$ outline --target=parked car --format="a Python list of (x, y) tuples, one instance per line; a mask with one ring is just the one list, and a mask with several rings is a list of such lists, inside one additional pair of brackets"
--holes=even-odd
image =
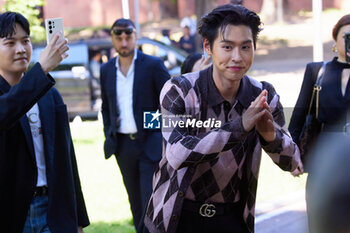
[[(69, 56), (61, 62), (61, 63), (55, 70), (49, 73), (55, 78), (56, 82), (55, 87), (59, 90), (68, 108), (68, 113), (71, 120), (78, 116), (84, 119), (93, 119), (97, 118), (98, 113), (101, 109), (100, 80), (99, 82), (99, 72), (96, 72), (96, 62), (92, 59), (97, 52), (101, 55), (98, 59), (100, 64), (107, 62), (109, 58), (114, 56), (115, 52), (110, 39), (100, 39), (96, 40), (86, 40), (69, 43), (70, 50), (68, 52)], [(148, 38), (140, 38), (137, 42), (138, 48), (145, 53), (151, 55), (161, 57), (171, 76), (179, 75), (181, 65), (188, 54), (179, 49)], [(32, 57), (32, 63), (39, 60), (40, 53), (44, 46), (34, 46)]]

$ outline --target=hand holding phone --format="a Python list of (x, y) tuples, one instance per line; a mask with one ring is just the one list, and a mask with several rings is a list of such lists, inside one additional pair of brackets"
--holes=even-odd
[(68, 56), (66, 52), (70, 49), (67, 44), (67, 39), (64, 38), (63, 26), (63, 22), (62, 18), (52, 18), (45, 20), (45, 24), (47, 40), (47, 45), (40, 55), (39, 62), (44, 72), (47, 73), (52, 70), (57, 66), (58, 66), (60, 62)]
[(52, 40), (53, 36), (57, 33), (61, 33), (61, 35), (57, 43), (58, 44), (64, 40), (63, 20), (62, 18), (61, 18), (51, 18), (45, 20), (45, 27), (46, 31), (47, 45)]

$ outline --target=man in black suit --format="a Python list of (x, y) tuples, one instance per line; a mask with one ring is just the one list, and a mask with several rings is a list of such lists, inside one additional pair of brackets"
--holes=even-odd
[(60, 36), (56, 34), (53, 39), (43, 51), (38, 62), (25, 74), (30, 61), (32, 50), (30, 39), (29, 23), (20, 13), (6, 12), (0, 15), (0, 205), (0, 220), (1, 232), (12, 233), (37, 233), (41, 232), (50, 233), (83, 233), (82, 227), (88, 226), (89, 222), (81, 189), (67, 115), (67, 110), (58, 91), (52, 87), (56, 83), (48, 72), (54, 68), (67, 56), (66, 52), (68, 48), (66, 39), (56, 44)]
[(142, 214), (147, 204), (152, 191), (152, 181), (153, 175), (161, 158), (162, 143), (161, 138), (161, 134), (159, 130), (148, 130), (143, 128), (144, 117), (144, 113), (149, 112), (155, 112), (160, 108), (159, 97), (162, 86), (170, 77), (162, 61), (158, 58), (146, 55), (136, 49), (136, 44), (137, 40), (135, 26), (131, 20), (125, 19), (117, 19), (111, 27), (112, 41), (113, 45), (118, 54), (118, 56), (108, 61), (101, 69), (101, 76), (102, 114), (103, 118), (105, 138), (104, 150), (106, 159), (115, 154), (124, 182), (128, 194), (135, 227), (139, 224)]

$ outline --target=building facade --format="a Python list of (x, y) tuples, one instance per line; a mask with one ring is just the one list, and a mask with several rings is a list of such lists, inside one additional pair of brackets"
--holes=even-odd
[[(118, 18), (123, 17), (122, 4), (122, 0), (92, 0), (88, 1), (84, 0), (46, 0), (46, 3), (43, 7), (43, 14), (44, 18), (64, 17), (64, 26), (70, 28), (106, 26), (110, 25)], [(186, 16), (195, 14), (195, 0), (177, 0), (177, 2), (170, 0), (160, 0), (156, 1), (152, 0), (137, 0), (139, 3), (139, 22), (142, 24), (151, 21), (158, 21), (168, 16), (161, 13), (167, 3), (169, 8), (178, 8), (173, 12), (177, 13), (177, 17), (180, 19)], [(312, 10), (312, 0), (294, 1), (296, 0), (285, 0), (288, 5), (289, 11), (293, 13), (303, 10), (309, 11)], [(345, 9), (345, 7), (350, 7), (350, 0), (323, 0), (323, 9), (332, 8)], [(262, 6), (263, 0), (243, 0), (243, 5), (257, 12), (260, 12)], [(134, 6), (135, 0), (128, 0), (129, 4), (130, 14), (131, 19), (135, 19), (135, 10)], [(222, 4), (229, 3), (231, 0), (216, 0), (218, 4)], [(0, 6), (6, 1), (4, 0), (0, 0)]]

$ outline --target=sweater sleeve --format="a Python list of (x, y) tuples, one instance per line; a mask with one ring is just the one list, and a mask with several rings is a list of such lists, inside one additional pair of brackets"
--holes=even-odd
[[(195, 133), (185, 124), (190, 124), (195, 125), (196, 120), (189, 111), (193, 106), (193, 100), (190, 94), (186, 94), (181, 88), (170, 80), (163, 87), (160, 97), (162, 116), (165, 119), (171, 119), (171, 122), (177, 122), (177, 125), (169, 124), (167, 128), (163, 127), (162, 132), (165, 143), (165, 154), (170, 165), (175, 169), (179, 169), (183, 167), (192, 166), (201, 163), (207, 162), (215, 159), (219, 156), (221, 152), (235, 148), (240, 151), (240, 147), (234, 147), (244, 141), (248, 134), (244, 129), (242, 123), (242, 118), (240, 117), (225, 123), (220, 127), (212, 129), (207, 132)], [(182, 85), (185, 85), (184, 80)]]

